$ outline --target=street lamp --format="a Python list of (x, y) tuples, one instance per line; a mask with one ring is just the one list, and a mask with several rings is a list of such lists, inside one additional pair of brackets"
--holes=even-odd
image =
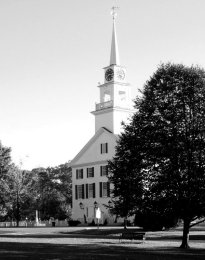
[(82, 209), (83, 211), (84, 207), (84, 206), (82, 202), (79, 203), (80, 209)]
[(108, 214), (111, 216), (109, 217), (113, 219), (113, 223), (114, 221), (114, 219), (113, 214), (111, 210), (112, 210), (113, 206), (112, 204), (113, 204), (111, 200), (109, 200), (108, 203)]
[(98, 206), (98, 204), (95, 200), (94, 205), (95, 210)]
[(111, 199), (110, 201), (109, 199), (108, 204), (109, 209), (111, 209), (112, 203)]

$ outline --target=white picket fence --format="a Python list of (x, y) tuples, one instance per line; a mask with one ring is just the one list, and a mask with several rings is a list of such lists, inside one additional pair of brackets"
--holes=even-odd
[[(19, 223), (19, 227), (54, 227), (52, 226), (61, 227), (67, 227), (68, 225), (67, 220), (57, 220), (53, 221), (39, 221), (37, 224), (36, 221), (20, 221)], [(0, 227), (16, 227), (17, 225), (18, 224), (14, 221), (9, 221), (11, 222), (0, 222)]]

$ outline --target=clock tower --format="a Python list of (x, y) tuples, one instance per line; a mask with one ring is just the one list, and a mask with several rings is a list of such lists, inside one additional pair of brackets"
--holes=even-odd
[(113, 25), (112, 38), (110, 60), (110, 65), (104, 68), (104, 83), (99, 85), (98, 86), (100, 90), (100, 103), (96, 104), (95, 110), (91, 113), (95, 115), (95, 131), (97, 132), (101, 127), (105, 127), (110, 131), (115, 134), (119, 134), (122, 130), (122, 122), (126, 122), (134, 111), (133, 109), (131, 97), (131, 89), (130, 85), (126, 80), (126, 68), (120, 65), (120, 63), (118, 47), (115, 22), (116, 18), (116, 7), (112, 8)]

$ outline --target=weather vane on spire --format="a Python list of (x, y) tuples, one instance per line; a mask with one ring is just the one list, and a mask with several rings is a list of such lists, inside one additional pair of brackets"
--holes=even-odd
[(116, 18), (117, 14), (116, 10), (120, 9), (118, 8), (120, 7), (113, 6), (111, 9), (111, 14), (113, 18), (113, 20)]

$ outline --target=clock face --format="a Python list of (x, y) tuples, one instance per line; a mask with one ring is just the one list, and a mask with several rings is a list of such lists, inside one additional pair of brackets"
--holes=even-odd
[(106, 72), (105, 74), (105, 78), (107, 81), (111, 81), (112, 80), (114, 76), (114, 72), (113, 69), (109, 68)]
[(118, 69), (116, 72), (117, 78), (120, 80), (124, 80), (125, 76), (125, 73), (123, 69)]

